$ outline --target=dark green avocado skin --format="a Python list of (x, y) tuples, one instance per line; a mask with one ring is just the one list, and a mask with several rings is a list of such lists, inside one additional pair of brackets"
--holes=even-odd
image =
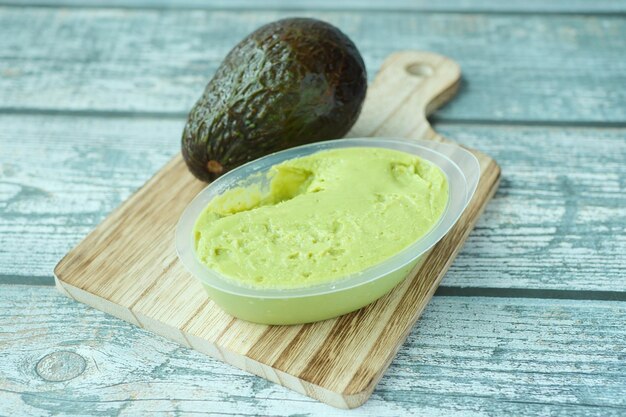
[(229, 52), (189, 114), (182, 138), (182, 154), (191, 172), (198, 178), (207, 182), (244, 163), (273, 152), (307, 143), (343, 137), (355, 123), (365, 98), (367, 83), (365, 64), (354, 43), (337, 28), (323, 21), (305, 18), (290, 18), (263, 25), (244, 39)]

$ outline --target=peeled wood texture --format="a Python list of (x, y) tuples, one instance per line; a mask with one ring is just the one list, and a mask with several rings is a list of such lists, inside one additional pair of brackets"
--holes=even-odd
[[(174, 228), (183, 209), (205, 185), (190, 175), (179, 155), (173, 159), (61, 260), (54, 270), (59, 289), (71, 297), (265, 378), (337, 407), (354, 408), (365, 402), (433, 293), (497, 186), (500, 170), (496, 163), (484, 154), (474, 151), (481, 166), (481, 177), (474, 197), (457, 223), (439, 243), (427, 254), (407, 279), (379, 300), (355, 312), (322, 322), (296, 326), (262, 326), (232, 318), (213, 303), (178, 260), (174, 246)], [(415, 137), (446, 141), (432, 130), (426, 121), (425, 114), (452, 95), (461, 76), (457, 63), (439, 55), (414, 51), (393, 54), (385, 62), (370, 88), (360, 117), (348, 136), (364, 137), (378, 134), (409, 138)], [(410, 75), (407, 69), (415, 65), (426, 65), (433, 73), (427, 77)]]
[[(289, 12), (257, 11), (245, 14), (240, 11), (73, 9), (30, 8), (26, 10), (8, 7), (0, 11), (0, 90), (3, 98), (0, 109), (119, 113), (125, 112), (186, 115), (225, 55), (240, 39), (260, 25), (293, 14)], [(518, 120), (622, 123), (626, 118), (626, 61), (626, 20), (608, 16), (442, 14), (431, 13), (329, 11), (325, 12), (297, 12), (302, 15), (318, 17), (337, 25), (353, 39), (363, 54), (370, 76), (374, 75), (385, 57), (393, 51), (405, 49), (432, 50), (455, 59), (463, 69), (466, 80), (457, 99), (437, 115), (446, 120)]]
[[(73, 6), (82, 7), (162, 8), (174, 9), (185, 8), (226, 9), (240, 9), (245, 11), (258, 10), (286, 9), (297, 11), (320, 10), (348, 10), (361, 11), (366, 10), (389, 11), (401, 10), (408, 11), (490, 12), (530, 12), (601, 13), (622, 12), (626, 11), (626, 5), (618, 0), (552, 0), (548, 2), (541, 0), (514, 0), (510, 1), (492, 0), (439, 0), (435, 2), (428, 0), (390, 0), (380, 1), (358, 0), (343, 0), (339, 2), (334, 0), (318, 0), (314, 2), (307, 0), (266, 0), (262, 1), (254, 0), (20, 0), (19, 5)], [(0, 4), (16, 5), (16, 0), (0, 0)]]
[[(51, 288), (0, 285), (0, 415), (309, 415), (428, 416), (503, 415), (624, 416), (624, 303), (590, 301), (435, 297), (368, 402), (356, 411), (336, 410), (174, 344), (97, 311), (61, 297)], [(399, 44), (447, 52), (463, 64), (465, 79), (457, 102), (438, 113), (437, 131), (495, 157), (504, 169), (503, 183), (444, 280), (444, 285), (477, 286), (476, 291), (486, 293), (482, 287), (582, 290), (569, 295), (592, 296), (588, 290), (624, 290), (624, 143), (625, 129), (603, 129), (604, 125), (625, 124), (623, 100), (614, 101), (623, 90), (623, 15), (592, 16), (501, 15), (499, 11), (609, 12), (626, 4), (621, 1), (452, 1), (427, 2), (428, 9), (450, 7), (470, 14), (458, 15), (364, 12), (358, 2), (325, 2), (322, 6), (354, 11), (312, 15), (329, 16), (376, 50), (366, 55), (371, 76), (384, 56)], [(155, 17), (154, 11), (116, 12), (0, 8), (0, 111), (18, 114), (0, 116), (0, 282), (50, 284), (53, 264), (176, 152), (184, 114), (210, 75), (237, 36), (234, 22), (251, 30), (255, 21), (281, 15), (243, 9), (230, 13), (185, 12), (193, 26), (209, 20), (211, 27), (185, 28), (185, 34), (204, 32), (199, 52), (189, 59), (189, 39), (179, 39), (153, 23), (177, 20), (176, 31), (186, 24), (176, 10), (196, 1), (185, 0)], [(34, 371), (41, 357), (59, 351), (77, 351), (87, 360), (85, 373), (67, 382), (44, 382)], [(138, 109), (166, 107), (175, 111), (152, 118), (100, 117), (120, 114), (100, 111), (112, 103), (113, 108)], [(506, 122), (510, 120), (539, 120), (562, 125), (556, 128), (494, 125), (491, 121)], [(440, 123), (478, 114), (485, 124)], [(575, 186), (560, 190), (556, 178), (576, 178)], [(401, 3), (391, 0), (366, 5), (383, 8)], [(50, 109), (39, 116), (26, 116), (38, 107)], [(613, 105), (597, 104), (611, 92)], [(253, 1), (255, 9), (279, 3)], [(496, 14), (471, 14), (486, 6)], [(591, 120), (598, 129), (575, 128)], [(554, 213), (575, 213), (568, 222)], [(70, 108), (78, 110), (65, 116), (55, 111)], [(164, 63), (157, 50), (168, 46)], [(227, 1), (233, 9), (247, 1)]]
[[(626, 195), (623, 184), (626, 180), (626, 129), (582, 129), (541, 127), (458, 125), (439, 123), (436, 129), (446, 136), (491, 155), (501, 164), (504, 174), (500, 187), (443, 281), (444, 286), (578, 290), (626, 291), (626, 260), (621, 255), (626, 252)], [(13, 116), (0, 116), (0, 208), (0, 247), (12, 250), (0, 250), (0, 282), (53, 284), (52, 270), (57, 261), (178, 151), (183, 121), (136, 118)]]
[[(49, 287), (0, 286), (0, 408), (0, 414), (37, 416), (64, 415), (173, 415), (200, 414), (246, 416), (250, 415), (301, 416), (376, 416), (422, 415), (427, 416), (506, 415), (621, 416), (626, 412), (626, 383), (625, 338), (626, 302), (612, 302), (466, 297), (434, 297), (367, 403), (358, 409), (349, 411), (334, 409), (166, 340), (93, 309), (65, 298)], [(85, 363), (84, 371), (69, 381), (49, 382), (37, 374), (37, 364), (48, 355), (67, 351), (76, 353)]]

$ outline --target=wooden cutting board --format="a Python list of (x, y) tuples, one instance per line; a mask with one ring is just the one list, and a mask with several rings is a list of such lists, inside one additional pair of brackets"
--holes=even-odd
[[(456, 226), (428, 254), (407, 279), (384, 297), (362, 309), (340, 317), (312, 324), (288, 326), (272, 326), (253, 324), (229, 316), (215, 305), (177, 259), (174, 244), (174, 229), (180, 214), (193, 197), (206, 186), (190, 174), (180, 156), (176, 156), (139, 190), (110, 215), (75, 248), (66, 255), (55, 268), (57, 289), (70, 297), (223, 361), (336, 407), (351, 408), (364, 404), (433, 294), (497, 186), (501, 170), (493, 159), (473, 150), (480, 162), (482, 175), (474, 198)], [(378, 136), (413, 138), (447, 141), (431, 129), (425, 117), (455, 94), (460, 78), (460, 68), (453, 60), (427, 52), (408, 51), (393, 54), (387, 58), (369, 89), (361, 117), (348, 136), (355, 137)]]

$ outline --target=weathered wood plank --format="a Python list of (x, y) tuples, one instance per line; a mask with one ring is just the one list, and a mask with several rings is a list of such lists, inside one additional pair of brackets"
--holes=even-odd
[(52, 286), (52, 270), (57, 261), (110, 212), (140, 186), (176, 152), (182, 121), (167, 122), (126, 119), (97, 119), (37, 117), (17, 118), (13, 116), (2, 116), (0, 134), (0, 275), (6, 275), (15, 282), (14, 275), (48, 276)]
[(283, 9), (300, 11), (315, 10), (371, 10), (386, 11), (393, 10), (416, 11), (485, 12), (532, 13), (536, 12), (549, 13), (610, 13), (625, 12), (626, 4), (618, 0), (554, 0), (547, 2), (543, 0), (518, 0), (512, 1), (490, 0), (440, 0), (435, 3), (428, 0), (390, 0), (374, 2), (366, 0), (344, 0), (340, 2), (333, 0), (318, 0), (314, 2), (306, 0), (139, 0), (0, 0), (0, 4), (19, 5), (94, 7), (153, 8), (204, 8), (208, 9), (277, 10)]
[(616, 302), (448, 297), (435, 298), (401, 350), (371, 398), (363, 407), (352, 411), (337, 410), (150, 334), (129, 324), (70, 300), (46, 287), (0, 286), (0, 355), (0, 401), (2, 414), (44, 416), (55, 414), (146, 415), (209, 413), (216, 415), (348, 415), (379, 416), (405, 415), (450, 416), (473, 414), (490, 415), (623, 415), (626, 410), (626, 331), (622, 325), (626, 317), (626, 303)]
[[(80, 9), (30, 8), (2, 8), (0, 14), (0, 93), (3, 98), (0, 108), (6, 111), (29, 109), (117, 112), (147, 112), (185, 114), (194, 102), (228, 50), (248, 33), (263, 23), (288, 16), (294, 12), (256, 11), (250, 14), (237, 11)], [(466, 81), (458, 97), (438, 114), (441, 118), (460, 120), (519, 120), (622, 123), (626, 118), (626, 61), (626, 20), (607, 16), (563, 16), (384, 12), (328, 11), (297, 13), (327, 20), (337, 25), (355, 40), (363, 55), (372, 76), (386, 56), (395, 50), (408, 49), (432, 50), (452, 58), (461, 64)]]
[(496, 197), (489, 205), (449, 272), (444, 285), (555, 289), (626, 290), (626, 238), (626, 129), (575, 129), (539, 127), (443, 126), (437, 128), (441, 133), (475, 149), (481, 149), (500, 163), (503, 171), (501, 185)]
[[(603, 290), (626, 291), (626, 215), (626, 129), (588, 129), (455, 125), (440, 124), (436, 128), (444, 135), (494, 156), (504, 170), (500, 188), (443, 282), (447, 286)], [(48, 276), (52, 285), (52, 269), (61, 257), (177, 152), (183, 121), (133, 118), (46, 117), (42, 116), (0, 116), (0, 236), (0, 281), (4, 275), (10, 282), (41, 283), (42, 276)]]

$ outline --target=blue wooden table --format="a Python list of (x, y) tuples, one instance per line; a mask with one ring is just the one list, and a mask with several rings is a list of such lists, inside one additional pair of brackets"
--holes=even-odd
[[(108, 1), (38, 0), (18, 2), (0, 0), (0, 415), (224, 415), (228, 416), (281, 415), (453, 416), (460, 415), (626, 415), (626, 2), (607, 0), (540, 1), (446, 0), (439, 2), (396, 0), (375, 3), (359, 0), (306, 2), (300, 1), (118, 0)], [(185, 115), (228, 50), (242, 37), (265, 22), (292, 15), (316, 16), (341, 27), (359, 46), (372, 78), (385, 56), (398, 49), (431, 50), (451, 57), (462, 65), (464, 80), (459, 96), (432, 117), (436, 128), (446, 136), (493, 156), (503, 167), (503, 183), (440, 288), (368, 403), (353, 412), (334, 409), (180, 346), (59, 295), (53, 287), (52, 268), (61, 257), (178, 151)]]

